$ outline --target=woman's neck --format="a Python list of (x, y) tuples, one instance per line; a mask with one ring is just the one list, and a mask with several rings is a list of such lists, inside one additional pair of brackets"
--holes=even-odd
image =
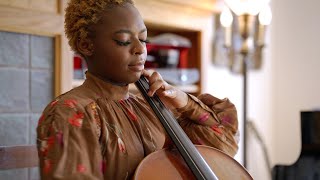
[(128, 83), (126, 83), (116, 82), (112, 80), (101, 76), (96, 73), (88, 71), (91, 73), (91, 74), (104, 81), (105, 82), (109, 83), (116, 86), (128, 86)]

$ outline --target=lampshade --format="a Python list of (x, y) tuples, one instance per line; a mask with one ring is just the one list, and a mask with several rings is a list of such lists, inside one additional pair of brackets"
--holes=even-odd
[(253, 15), (257, 15), (262, 9), (264, 7), (271, 1), (269, 0), (225, 0), (225, 2), (235, 14), (240, 15), (246, 14)]
[(224, 7), (222, 12), (220, 16), (220, 22), (223, 27), (230, 27), (233, 21), (233, 17), (231, 12), (229, 8), (228, 7)]
[(269, 25), (271, 22), (272, 18), (272, 14), (271, 9), (269, 5), (267, 5), (263, 8), (262, 9), (259, 14), (259, 21), (261, 25)]

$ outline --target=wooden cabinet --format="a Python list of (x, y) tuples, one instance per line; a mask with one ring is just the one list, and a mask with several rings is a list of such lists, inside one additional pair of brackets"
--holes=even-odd
[(153, 23), (146, 23), (146, 24), (148, 31), (148, 36), (151, 37), (166, 33), (171, 33), (177, 35), (178, 35), (187, 39), (191, 42), (192, 46), (188, 50), (186, 66), (186, 67), (183, 68), (190, 69), (195, 69), (199, 71), (199, 77), (200, 75), (199, 81), (193, 84), (180, 85), (176, 85), (177, 87), (186, 92), (194, 94), (199, 94), (201, 91), (201, 74), (200, 76), (201, 68), (201, 33), (198, 31), (185, 29), (177, 27), (170, 27), (152, 24)]
[(216, 0), (187, 0), (183, 1), (177, 0), (135, 0), (136, 6), (139, 10), (148, 28), (148, 37), (162, 33), (173, 33), (187, 38), (192, 42), (192, 46), (188, 54), (188, 68), (196, 68), (199, 70), (200, 78), (199, 82), (192, 86), (180, 86), (181, 89), (196, 95), (203, 92), (203, 84), (204, 80), (203, 74), (206, 74), (203, 61), (210, 61), (211, 43), (211, 36), (213, 32), (213, 20), (212, 18), (215, 12), (219, 11)]

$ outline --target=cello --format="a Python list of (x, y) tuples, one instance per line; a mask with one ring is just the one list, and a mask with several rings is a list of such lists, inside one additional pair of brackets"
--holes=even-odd
[(247, 172), (245, 168), (230, 156), (215, 148), (202, 145), (194, 145), (182, 129), (169, 110), (168, 111), (158, 96), (149, 97), (147, 93), (149, 88), (148, 80), (143, 76), (135, 83), (135, 84), (158, 118), (174, 144), (176, 148), (167, 148), (153, 152), (147, 156), (141, 161), (136, 170), (133, 179), (136, 180), (150, 180), (163, 179), (167, 180), (176, 179), (219, 180), (217, 179), (226, 180), (252, 180), (251, 175)]

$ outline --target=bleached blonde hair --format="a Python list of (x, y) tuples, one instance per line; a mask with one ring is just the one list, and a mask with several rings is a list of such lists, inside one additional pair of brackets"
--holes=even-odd
[(122, 5), (126, 3), (134, 4), (133, 0), (70, 0), (66, 9), (65, 18), (65, 32), (72, 50), (76, 52), (79, 52), (76, 45), (78, 39), (85, 38), (93, 36), (93, 31), (92, 26), (98, 23), (101, 18), (103, 13), (107, 8), (111, 8), (115, 6)]

